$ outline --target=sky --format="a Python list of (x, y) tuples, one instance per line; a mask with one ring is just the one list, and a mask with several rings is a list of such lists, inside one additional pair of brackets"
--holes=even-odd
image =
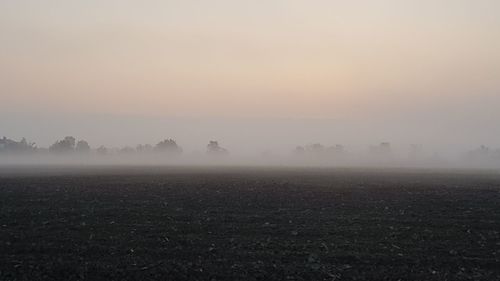
[(231, 147), (244, 146), (259, 150), (315, 142), (352, 144), (360, 146), (385, 141), (402, 144), (421, 143), (428, 146), (465, 148), (483, 144), (500, 147), (500, 0), (369, 0), (361, 1), (319, 0), (266, 0), (244, 1), (222, 0), (146, 0), (142, 1), (114, 0), (57, 1), (53, 0), (1, 0), (0, 5), (0, 133), (14, 138), (27, 137), (43, 145), (69, 134), (88, 139), (91, 144), (120, 145), (153, 142), (162, 137), (175, 137), (191, 148), (201, 147), (211, 139), (217, 139)]

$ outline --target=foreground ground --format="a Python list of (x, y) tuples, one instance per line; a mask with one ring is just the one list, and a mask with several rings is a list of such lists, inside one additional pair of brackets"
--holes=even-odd
[(33, 171), (28, 174), (15, 171), (0, 173), (0, 280), (500, 280), (500, 174), (496, 173), (360, 170), (297, 170), (233, 169), (229, 170), (201, 169), (133, 168), (108, 168), (103, 171), (98, 169)]

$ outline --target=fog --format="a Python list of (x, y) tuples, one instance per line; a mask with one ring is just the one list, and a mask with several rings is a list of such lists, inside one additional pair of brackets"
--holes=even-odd
[[(457, 132), (453, 126), (446, 127), (445, 122), (421, 123), (413, 122), (374, 120), (344, 120), (312, 118), (232, 118), (215, 117), (202, 119), (193, 118), (95, 115), (89, 116), (27, 115), (21, 116), (13, 114), (8, 118), (2, 118), (3, 139), (0, 135), (0, 164), (6, 165), (53, 164), (94, 165), (155, 165), (278, 166), (335, 167), (405, 167), (428, 168), (500, 168), (500, 145), (488, 124)], [(65, 138), (70, 136), (69, 143), (65, 143)]]

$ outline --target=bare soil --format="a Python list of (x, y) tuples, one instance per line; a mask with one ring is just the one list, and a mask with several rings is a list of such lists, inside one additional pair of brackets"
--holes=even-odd
[(104, 168), (35, 170), (28, 172), (9, 170), (0, 174), (0, 280), (413, 280), (500, 280), (500, 173), (486, 172), (326, 169), (204, 169), (154, 168)]

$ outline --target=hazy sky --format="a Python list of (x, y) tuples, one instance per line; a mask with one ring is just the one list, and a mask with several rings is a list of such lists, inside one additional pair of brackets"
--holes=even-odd
[[(207, 127), (195, 121), (208, 118), (215, 124), (220, 120), (256, 120), (252, 125), (257, 136), (260, 124), (266, 124), (266, 133), (285, 127), (291, 132), (282, 137), (292, 137), (302, 132), (293, 128), (294, 120), (309, 120), (301, 126), (314, 131), (315, 120), (323, 120), (309, 139), (350, 141), (359, 138), (375, 141), (391, 140), (411, 142), (444, 142), (500, 144), (500, 0), (375, 0), (371, 1), (297, 0), (236, 1), (232, 0), (189, 1), (65, 0), (1, 0), (0, 8), (0, 133), (49, 139), (56, 129), (62, 133), (91, 134), (86, 137), (101, 142), (112, 141), (110, 130), (92, 131), (84, 127), (111, 125), (123, 116), (131, 122), (130, 134), (149, 130), (152, 137), (159, 134), (155, 126), (148, 127), (146, 120), (168, 120), (175, 123), (171, 128), (183, 140), (194, 134), (201, 139), (218, 137), (213, 133), (201, 134)], [(222, 138), (238, 133), (238, 121), (220, 131)], [(74, 121), (82, 126), (74, 128), (52, 123), (61, 119)]]

